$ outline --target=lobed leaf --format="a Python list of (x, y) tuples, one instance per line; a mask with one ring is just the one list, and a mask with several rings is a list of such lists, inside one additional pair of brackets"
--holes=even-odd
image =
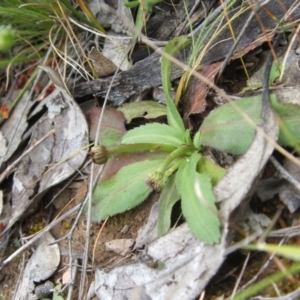
[(194, 153), (187, 159), (185, 163), (182, 163), (176, 175), (176, 186), (181, 196), (181, 205), (183, 214), (191, 230), (197, 238), (209, 244), (213, 244), (219, 242), (220, 238), (220, 222), (217, 215), (217, 211), (215, 203), (215, 197), (212, 191), (212, 187), (209, 176), (205, 174), (200, 174), (195, 170), (200, 157), (199, 153)]
[[(201, 134), (201, 145), (209, 146), (232, 154), (244, 154), (250, 146), (255, 136), (255, 130), (252, 125), (248, 123), (240, 113), (229, 103), (227, 103), (210, 113), (204, 121), (199, 129)], [(261, 95), (255, 96), (234, 101), (236, 105), (254, 121), (256, 125), (262, 124), (261, 112), (262, 110), (262, 98)]]
[(95, 222), (99, 222), (109, 216), (112, 216), (125, 211), (131, 209), (141, 203), (149, 195), (152, 190), (146, 183), (146, 179), (148, 174), (156, 170), (163, 160), (148, 160), (146, 161), (138, 162), (125, 167), (120, 170), (115, 177), (102, 183), (98, 184), (94, 192), (93, 198), (92, 221)]
[(133, 118), (138, 118), (153, 119), (166, 115), (166, 106), (161, 104), (156, 101), (152, 101), (148, 101), (134, 102), (122, 104), (122, 106), (117, 109), (117, 110), (122, 112), (124, 115), (126, 119), (127, 123), (130, 123)]
[(212, 185), (215, 186), (222, 177), (226, 174), (226, 170), (211, 160), (203, 156), (202, 155), (198, 162), (197, 167), (197, 171), (201, 174), (206, 174), (210, 177)]
[(177, 147), (185, 143), (184, 137), (182, 133), (178, 130), (172, 127), (165, 124), (153, 123), (154, 124), (149, 124), (138, 127), (133, 129), (129, 131), (123, 136), (122, 140), (122, 144), (150, 143), (164, 144), (171, 145)]

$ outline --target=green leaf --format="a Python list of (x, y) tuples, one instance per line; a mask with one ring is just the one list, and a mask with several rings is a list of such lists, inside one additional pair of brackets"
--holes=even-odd
[(113, 146), (119, 145), (121, 141), (124, 134), (120, 131), (114, 128), (103, 128), (103, 131), (100, 131), (99, 143), (104, 146), (108, 147)]
[(146, 0), (145, 5), (145, 7), (148, 12), (152, 12), (153, 8), (154, 5), (162, 1), (160, 0)]
[(125, 167), (120, 170), (114, 178), (97, 185), (93, 195), (92, 222), (99, 222), (109, 216), (112, 216), (130, 209), (141, 203), (149, 195), (152, 190), (146, 183), (146, 179), (148, 174), (156, 170), (163, 160), (148, 160), (146, 161), (138, 162)]
[(62, 296), (61, 297), (59, 293), (61, 292), (62, 286), (63, 285), (59, 284), (54, 288), (55, 291), (53, 293), (52, 300), (64, 300), (64, 298)]
[(201, 135), (200, 131), (197, 131), (193, 139), (193, 144), (196, 149), (200, 150), (201, 148), (201, 143), (200, 145), (201, 139)]
[(137, 7), (140, 3), (140, 1), (132, 1), (124, 3), (124, 6), (129, 8), (133, 8)]
[(181, 132), (174, 128), (165, 124), (153, 123), (154, 124), (149, 124), (138, 127), (133, 129), (129, 131), (123, 136), (122, 140), (122, 144), (148, 143), (152, 143), (172, 145), (178, 147), (185, 142), (184, 140), (184, 136)]
[(141, 101), (139, 102), (133, 102), (124, 104), (120, 107), (117, 110), (121, 111), (124, 115), (126, 119), (127, 123), (130, 123), (133, 118), (137, 118), (154, 119), (167, 114), (166, 106), (159, 103), (155, 101)]
[[(182, 119), (173, 101), (170, 96), (171, 86), (171, 77), (172, 63), (167, 57), (163, 56), (161, 62), (161, 73), (163, 89), (166, 100), (167, 106), (167, 116), (169, 125), (179, 130), (184, 134), (185, 128)], [(176, 53), (186, 46), (190, 44), (191, 41), (186, 37), (182, 36), (183, 37), (176, 37), (170, 41), (164, 49), (165, 53), (175, 57)]]
[(220, 238), (220, 222), (217, 215), (217, 210), (215, 204), (215, 196), (213, 194), (209, 176), (205, 174), (200, 174), (195, 170), (200, 157), (199, 153), (194, 153), (187, 159), (185, 163), (182, 163), (176, 175), (176, 186), (181, 196), (181, 205), (183, 214), (191, 230), (197, 238), (209, 244), (213, 244), (219, 242)]
[[(282, 72), (282, 66), (274, 62), (271, 67), (269, 78), (269, 86), (272, 86), (281, 74)], [(260, 89), (262, 88), (262, 84), (261, 83), (257, 83), (251, 84), (252, 79), (250, 78), (248, 87), (243, 88), (243, 92), (249, 91), (251, 90)], [(264, 75), (264, 72), (261, 72), (261, 82)]]
[(295, 146), (300, 140), (300, 106), (291, 104), (280, 104), (276, 99), (276, 95), (271, 95), (270, 101), (278, 117), (280, 130), (279, 134), (278, 143), (284, 146)]
[(99, 182), (104, 182), (110, 179), (116, 175), (121, 169), (127, 166), (141, 161), (152, 160), (160, 160), (160, 159), (164, 160), (168, 154), (164, 152), (160, 152), (158, 151), (153, 152), (147, 151), (148, 152), (143, 152), (125, 153), (117, 155), (112, 156), (114, 157), (109, 158), (106, 164), (104, 165)]
[(215, 163), (211, 160), (203, 156), (202, 155), (199, 161), (198, 160), (197, 171), (202, 174), (206, 174), (210, 177), (212, 185), (215, 186), (219, 181), (226, 173), (226, 170), (220, 166)]
[[(201, 134), (201, 145), (209, 146), (233, 154), (244, 154), (250, 146), (255, 136), (255, 130), (233, 106), (229, 103), (227, 103), (210, 113), (204, 121), (199, 129)], [(262, 109), (262, 97), (259, 95), (235, 101), (235, 104), (245, 113), (258, 125), (262, 123), (261, 113)]]
[(281, 65), (278, 64), (274, 62), (271, 67), (269, 78), (269, 85), (271, 86), (275, 81), (281, 74), (282, 70)]
[(161, 193), (159, 201), (158, 227), (158, 235), (161, 236), (165, 234), (169, 231), (171, 224), (171, 217), (172, 209), (175, 203), (179, 200), (180, 200), (180, 196), (176, 188), (175, 177), (175, 175), (173, 175), (167, 180), (166, 184)]
[(193, 146), (193, 142), (191, 137), (191, 133), (190, 129), (186, 129), (184, 137), (184, 140), (186, 145), (190, 145)]

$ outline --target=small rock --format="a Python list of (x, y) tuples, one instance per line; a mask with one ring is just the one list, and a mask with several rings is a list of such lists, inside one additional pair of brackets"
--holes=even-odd
[(105, 243), (106, 249), (122, 256), (126, 256), (130, 251), (131, 253), (131, 248), (132, 248), (135, 242), (135, 240), (133, 239), (118, 239)]
[(48, 280), (44, 284), (38, 285), (35, 289), (35, 295), (40, 299), (44, 298), (51, 294), (52, 293), (55, 286), (54, 283)]
[(121, 229), (120, 233), (122, 234), (126, 234), (129, 230), (129, 226), (127, 225), (123, 225), (125, 226)]

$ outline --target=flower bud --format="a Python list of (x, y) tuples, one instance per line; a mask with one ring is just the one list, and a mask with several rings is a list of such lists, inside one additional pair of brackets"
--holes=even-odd
[(94, 163), (99, 164), (103, 164), (107, 162), (108, 158), (107, 152), (107, 148), (101, 145), (97, 145), (97, 146), (92, 147), (90, 152), (89, 153)]
[(163, 188), (165, 184), (163, 174), (160, 172), (155, 171), (147, 176), (146, 180), (146, 184), (152, 188), (154, 190), (158, 192), (160, 192)]

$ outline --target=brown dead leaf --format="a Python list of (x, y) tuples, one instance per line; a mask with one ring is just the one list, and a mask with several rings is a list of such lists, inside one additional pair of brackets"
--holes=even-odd
[[(101, 125), (100, 135), (98, 143), (99, 143), (105, 146), (111, 146), (119, 144), (123, 135), (126, 133), (125, 123), (126, 121), (123, 113), (119, 111), (112, 107), (106, 107), (105, 111)], [(98, 123), (100, 116), (102, 108), (98, 107), (94, 107), (87, 110), (85, 113), (89, 125), (90, 139), (91, 141), (95, 141), (95, 139)]]
[(249, 52), (257, 48), (263, 44), (265, 42), (270, 40), (274, 37), (275, 31), (272, 31), (268, 33), (265, 32), (262, 36), (258, 38), (243, 49), (234, 54), (231, 58), (230, 61), (241, 58), (241, 57), (245, 55)]
[(117, 66), (109, 59), (106, 57), (100, 52), (95, 48), (92, 48), (90, 52), (89, 51), (88, 56), (91, 61), (96, 72), (99, 77), (104, 77), (112, 74), (117, 71)]
[[(131, 65), (131, 64), (128, 60), (123, 58), (128, 57), (128, 54), (130, 50), (133, 46), (133, 41), (132, 39), (128, 39), (128, 36), (124, 34), (118, 33), (118, 34), (113, 30), (108, 30), (106, 35), (109, 35), (109, 38), (106, 38), (105, 41), (103, 48), (103, 55), (113, 62), (116, 66), (119, 66), (121, 71), (124, 71), (130, 69)], [(120, 4), (122, 3), (120, 1), (118, 6), (122, 5), (124, 9), (125, 7), (126, 6)], [(131, 17), (131, 12), (130, 15)]]
[[(186, 91), (182, 99), (184, 114), (184, 119), (188, 124), (190, 128), (192, 126), (190, 118), (192, 114), (193, 115), (201, 113), (205, 110), (206, 106), (205, 98), (208, 92), (208, 88), (206, 84), (200, 80), (193, 77), (190, 82)], [(236, 53), (231, 57), (230, 61), (232, 61), (240, 58), (249, 52), (259, 47), (262, 43), (267, 41), (273, 37), (274, 33), (271, 32), (267, 35), (262, 36), (250, 44), (242, 50)], [(200, 71), (201, 75), (205, 76), (208, 80), (213, 81), (218, 72), (222, 66), (223, 62), (219, 62), (206, 66)]]
[[(205, 83), (198, 79), (193, 76), (189, 84), (187, 89), (184, 94), (182, 101), (184, 113), (184, 120), (189, 123), (189, 126), (191, 126), (190, 121), (190, 115), (198, 114), (204, 111), (206, 107), (206, 103), (205, 98), (208, 91), (208, 87)], [(205, 76), (208, 80), (213, 81), (221, 66), (223, 62), (218, 62), (213, 64), (206, 66), (200, 71), (201, 75)]]
[[(7, 228), (11, 227), (25, 212), (30, 213), (29, 209), (34, 210), (39, 201), (50, 187), (54, 186), (69, 177), (81, 167), (87, 155), (88, 149), (83, 148), (88, 145), (88, 130), (86, 120), (82, 112), (75, 101), (64, 89), (58, 88), (52, 93), (53, 97), (47, 101), (48, 114), (44, 115), (36, 124), (33, 131), (30, 143), (32, 145), (54, 129), (56, 135), (51, 135), (42, 143), (31, 151), (28, 155), (24, 157), (14, 175), (13, 181), (12, 200), (12, 214)], [(48, 71), (47, 67), (44, 67), (44, 71)]]
[(8, 119), (9, 114), (9, 110), (10, 110), (6, 104), (3, 104), (0, 109), (0, 114), (2, 115), (3, 119)]
[(17, 80), (17, 85), (16, 83), (17, 89), (22, 89), (28, 79), (28, 76), (25, 74), (20, 74)]

